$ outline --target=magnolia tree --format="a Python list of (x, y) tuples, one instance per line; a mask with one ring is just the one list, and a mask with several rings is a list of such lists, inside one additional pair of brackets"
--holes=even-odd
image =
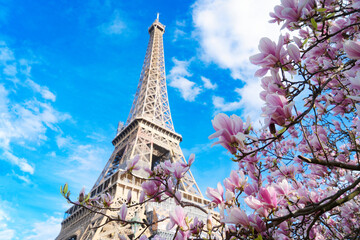
[[(221, 239), (360, 239), (360, 233), (360, 139), (360, 122), (359, 117), (360, 105), (360, 43), (359, 38), (360, 16), (360, 0), (282, 0), (270, 15), (273, 22), (281, 24), (288, 31), (275, 42), (267, 38), (261, 39), (259, 46), (260, 53), (249, 58), (251, 62), (260, 67), (255, 76), (260, 77), (263, 90), (259, 96), (265, 102), (262, 112), (265, 119), (264, 127), (257, 130), (252, 127), (250, 121), (244, 122), (240, 117), (233, 115), (218, 114), (212, 122), (215, 132), (209, 138), (219, 140), (214, 144), (220, 144), (233, 155), (232, 160), (238, 163), (238, 169), (234, 172), (214, 189), (209, 187), (205, 193), (212, 203), (208, 206), (196, 206), (207, 214), (211, 208), (219, 209), (219, 214), (209, 217), (207, 222), (187, 217), (183, 209), (194, 205), (182, 200), (179, 191), (179, 181), (188, 170), (195, 157), (191, 156), (187, 165), (168, 161), (162, 163), (153, 171), (146, 169), (150, 177), (142, 184), (143, 190), (139, 204), (144, 204), (148, 201), (161, 201), (173, 197), (178, 205), (174, 212), (169, 213), (168, 229), (176, 229), (176, 239), (200, 238)], [(110, 208), (111, 196), (104, 196), (100, 199), (90, 199), (85, 193), (81, 193), (77, 204), (96, 212), (102, 213), (101, 209)], [(126, 217), (127, 210), (131, 205), (124, 203), (117, 217), (108, 216), (109, 220), (118, 221), (122, 224), (130, 224)], [(129, 174), (137, 168), (137, 158), (130, 161), (126, 170)], [(67, 191), (61, 190), (65, 197), (70, 201)], [(140, 222), (148, 227), (155, 223)]]

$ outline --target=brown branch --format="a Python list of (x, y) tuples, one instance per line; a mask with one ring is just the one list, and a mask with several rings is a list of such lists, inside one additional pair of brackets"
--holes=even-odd
[(290, 218), (296, 218), (296, 217), (308, 215), (319, 211), (325, 212), (330, 210), (345, 203), (346, 202), (351, 200), (360, 194), (360, 187), (356, 188), (356, 190), (355, 190), (346, 196), (340, 199), (337, 198), (339, 198), (346, 192), (357, 186), (360, 182), (360, 178), (358, 178), (355, 182), (346, 188), (340, 190), (329, 199), (331, 200), (325, 203), (321, 204), (321, 203), (325, 201), (323, 200), (319, 203), (311, 204), (311, 205), (304, 208), (298, 210), (293, 213), (291, 212), (288, 214), (284, 216), (269, 220), (272, 222), (268, 224), (269, 228), (277, 225)]
[(298, 158), (308, 163), (312, 164), (316, 164), (329, 167), (337, 167), (350, 170), (355, 170), (359, 171), (360, 170), (360, 166), (358, 165), (353, 165), (340, 162), (332, 161), (327, 161), (321, 160), (314, 158), (310, 159), (306, 157), (299, 155), (298, 154)]
[(189, 206), (194, 207), (200, 210), (206, 214), (208, 214), (208, 212), (204, 209), (198, 205), (190, 202), (186, 202), (182, 201), (180, 204), (184, 207), (188, 207)]

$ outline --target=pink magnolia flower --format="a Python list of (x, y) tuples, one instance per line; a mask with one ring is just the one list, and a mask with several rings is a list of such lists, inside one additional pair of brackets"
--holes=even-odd
[(355, 76), (356, 77), (349, 77), (348, 79), (351, 85), (351, 87), (356, 89), (360, 90), (360, 72), (357, 72)]
[(267, 217), (268, 215), (268, 211), (266, 206), (261, 202), (253, 196), (249, 196), (244, 199), (244, 200), (247, 205), (251, 208), (255, 210), (258, 214), (264, 217)]
[(358, 41), (349, 41), (351, 40), (347, 41), (343, 44), (344, 48), (345, 51), (349, 58), (359, 60), (360, 58), (360, 42)]
[(204, 223), (196, 217), (195, 217), (193, 221), (190, 225), (190, 230), (191, 234), (196, 235), (198, 235), (202, 230), (204, 226)]
[(271, 72), (271, 76), (267, 76), (262, 78), (261, 81), (261, 87), (265, 90), (260, 93), (260, 98), (265, 101), (266, 101), (266, 96), (269, 94), (273, 93), (283, 95), (287, 94), (286, 93), (285, 87), (281, 81), (281, 79), (279, 73), (272, 69)]
[(145, 199), (145, 192), (143, 191), (142, 190), (139, 198), (139, 203), (143, 203)]
[(170, 216), (170, 220), (166, 228), (168, 229), (166, 230), (171, 230), (175, 225), (179, 226), (181, 230), (184, 230), (186, 227), (186, 223), (185, 219), (186, 215), (183, 208), (179, 206), (176, 206), (174, 212), (171, 212), (169, 216)]
[(179, 192), (178, 190), (175, 194), (176, 199), (175, 197), (175, 202), (178, 206), (180, 204), (182, 197), (180, 190)]
[(232, 192), (228, 190), (226, 190), (225, 195), (225, 199), (227, 204), (229, 205), (233, 205), (234, 199), (235, 201), (235, 196), (234, 192)]
[(252, 226), (256, 231), (260, 233), (266, 230), (266, 226), (264, 222), (260, 217), (259, 215), (251, 214), (248, 218), (250, 222), (250, 226)]
[(266, 97), (266, 105), (263, 109), (263, 114), (269, 118), (267, 120), (268, 124), (274, 123), (278, 125), (282, 126), (285, 124), (286, 120), (290, 118), (292, 116), (292, 112), (291, 112), (294, 105), (294, 102), (290, 103), (288, 103), (288, 101), (284, 96), (276, 94), (268, 94)]
[(133, 191), (129, 190), (127, 196), (127, 203), (130, 203), (132, 198), (132, 192)]
[(184, 231), (180, 230), (179, 232), (178, 230), (177, 236), (176, 234), (175, 240), (186, 240), (188, 239), (190, 235), (190, 231)]
[(189, 166), (180, 162), (171, 163), (170, 159), (169, 161), (168, 159), (167, 161), (160, 163), (160, 165), (166, 175), (168, 175), (172, 174), (178, 179), (182, 178), (184, 173), (189, 170)]
[(237, 150), (235, 145), (239, 145), (243, 147), (244, 134), (247, 135), (251, 128), (249, 118), (245, 125), (243, 122), (238, 116), (234, 115), (230, 117), (225, 114), (221, 113), (216, 115), (214, 119), (212, 120), (212, 124), (216, 132), (209, 136), (209, 139), (219, 138), (218, 142), (213, 143), (213, 145), (218, 144), (222, 145), (225, 148), (232, 154), (236, 153)]
[(251, 63), (261, 66), (262, 68), (255, 73), (255, 76), (260, 77), (264, 76), (270, 68), (277, 68), (284, 64), (286, 61), (286, 55), (287, 55), (285, 50), (283, 47), (284, 43), (284, 39), (280, 35), (278, 44), (272, 41), (268, 38), (263, 38), (260, 40), (259, 47), (260, 53), (254, 55), (249, 58)]
[(274, 184), (274, 187), (278, 194), (283, 195), (288, 195), (289, 193), (289, 185), (287, 180), (285, 179), (282, 180), (282, 181), (276, 184)]
[(244, 211), (239, 209), (238, 207), (234, 207), (228, 210), (227, 210), (229, 214), (225, 218), (223, 221), (224, 223), (228, 223), (238, 225), (240, 224), (245, 227), (249, 227), (250, 225), (250, 223), (248, 217)]
[(225, 189), (229, 190), (227, 191), (235, 192), (235, 188), (236, 189), (234, 185), (233, 185), (229, 179), (230, 178), (225, 178), (227, 179), (224, 179), (223, 183), (225, 187)]
[(113, 202), (112, 203), (113, 198), (108, 192), (106, 193), (101, 195), (102, 200), (105, 207), (110, 207), (110, 206)]
[(135, 171), (140, 169), (140, 166), (136, 166), (136, 165), (139, 161), (140, 160), (140, 156), (138, 155), (136, 155), (133, 159), (129, 160), (127, 164), (126, 171), (132, 172), (131, 171), (135, 170)]
[(293, 40), (295, 43), (299, 48), (302, 47), (303, 43), (300, 38), (299, 38), (295, 36), (294, 35)]
[(259, 208), (263, 207), (263, 203), (261, 202), (253, 196), (249, 196), (245, 198), (244, 201), (249, 207), (255, 210), (259, 209)]
[[(235, 192), (235, 189), (240, 190), (241, 190), (245, 187), (248, 178), (245, 178), (244, 172), (240, 170), (238, 175), (238, 173), (236, 171), (232, 170), (230, 176), (230, 178), (226, 178), (224, 181), (224, 184), (225, 188), (232, 192)], [(240, 178), (239, 176), (240, 174)]]
[(126, 203), (123, 203), (122, 208), (121, 206), (120, 210), (118, 214), (120, 219), (121, 220), (125, 221), (127, 213), (127, 208)]
[(148, 175), (146, 176), (144, 177), (149, 177), (154, 175), (154, 173), (148, 166), (144, 166), (143, 169), (145, 171), (145, 175)]
[(309, 0), (298, 0), (300, 1), (294, 0), (282, 0), (280, 5), (275, 6), (274, 11), (273, 13), (270, 13), (270, 15), (273, 19), (269, 22), (281, 22), (282, 20), (286, 20), (282, 28), (287, 27), (292, 23), (297, 22), (302, 15), (303, 15), (303, 11), (309, 2)]
[(280, 176), (281, 179), (285, 177), (287, 178), (294, 179), (297, 172), (296, 166), (292, 165), (287, 165), (289, 166), (283, 165), (281, 166), (280, 166), (279, 170), (277, 170), (271, 175), (276, 176)]
[(223, 196), (224, 192), (224, 190), (220, 183), (218, 183), (217, 188), (218, 189), (215, 189), (208, 187), (206, 191), (206, 196), (213, 202), (218, 205), (224, 202)]
[(78, 197), (78, 201), (75, 203), (82, 204), (83, 204), (85, 200), (85, 194), (86, 196), (85, 191), (85, 187), (83, 187), (80, 192)]
[(272, 209), (277, 207), (277, 196), (276, 192), (274, 188), (270, 186), (270, 187), (265, 188), (261, 188), (259, 192), (260, 199), (265, 206)]
[(244, 191), (247, 195), (251, 195), (255, 194), (258, 190), (258, 185), (254, 183), (253, 184), (249, 184), (245, 187)]
[(174, 172), (174, 167), (170, 160), (166, 160), (166, 161), (160, 163), (160, 165), (166, 175), (168, 175), (173, 172)]
[(300, 52), (298, 48), (298, 47), (293, 44), (289, 44), (287, 47), (288, 55), (289, 53), (290, 58), (296, 62), (300, 62), (301, 58), (300, 60)]
[(148, 197), (152, 197), (158, 193), (159, 187), (154, 183), (156, 182), (149, 180), (151, 181), (146, 181), (141, 185), (144, 192)]
[(188, 160), (188, 164), (190, 167), (193, 163), (195, 159), (195, 154), (192, 153), (189, 158)]
[(185, 167), (179, 162), (177, 162), (173, 164), (174, 166), (174, 171), (173, 173), (176, 179), (181, 179), (186, 171), (188, 171), (189, 167)]
[(86, 194), (85, 191), (85, 187), (83, 187), (80, 192), (77, 201), (74, 202), (77, 204), (84, 205), (84, 204), (89, 207), (93, 206), (96, 203), (100, 200), (100, 198), (99, 196), (91, 198), (90, 199), (90, 194)]

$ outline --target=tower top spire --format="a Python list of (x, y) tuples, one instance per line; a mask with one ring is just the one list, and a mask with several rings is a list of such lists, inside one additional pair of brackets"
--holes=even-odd
[(126, 126), (136, 119), (143, 118), (157, 125), (173, 132), (174, 132), (173, 122), (171, 117), (166, 84), (165, 63), (164, 58), (163, 39), (163, 35), (165, 31), (165, 26), (159, 22), (159, 13), (157, 13), (157, 18), (148, 29), (150, 37), (140, 78), (137, 90), (129, 116), (126, 123)]
[(156, 18), (158, 22), (159, 20), (159, 13), (157, 13), (157, 18)]

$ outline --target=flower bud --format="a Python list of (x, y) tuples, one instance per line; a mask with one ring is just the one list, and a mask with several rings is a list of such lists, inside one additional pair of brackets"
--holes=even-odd
[(212, 227), (212, 222), (211, 218), (212, 218), (211, 214), (209, 212), (207, 219), (207, 229), (209, 233), (210, 235), (211, 233), (212, 229), (213, 225)]

